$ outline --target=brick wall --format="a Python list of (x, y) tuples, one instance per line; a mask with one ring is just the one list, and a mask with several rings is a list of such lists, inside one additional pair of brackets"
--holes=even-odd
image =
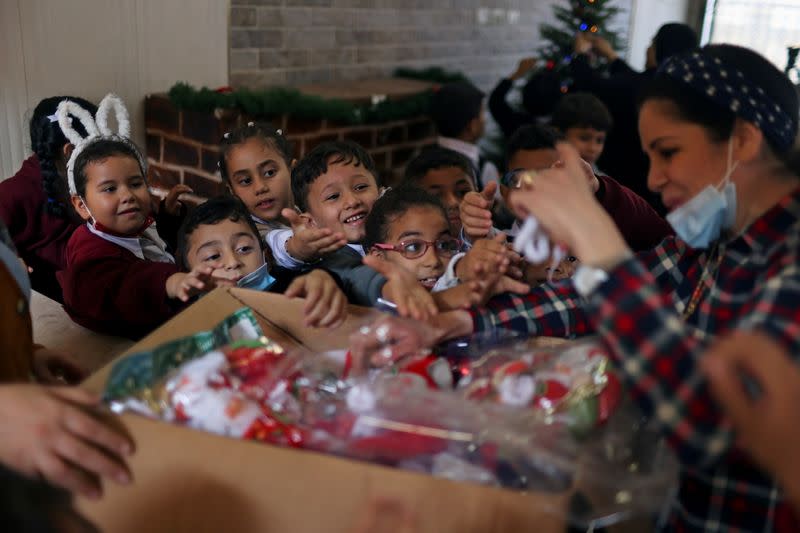
[[(207, 198), (221, 194), (224, 188), (218, 173), (219, 141), (226, 132), (253, 119), (236, 111), (219, 109), (214, 112), (203, 113), (177, 110), (165, 95), (149, 95), (145, 101), (146, 150), (148, 160), (150, 185), (160, 189), (167, 189), (181, 182), (190, 186), (198, 197)], [(299, 158), (318, 144), (325, 141), (347, 139), (357, 142), (366, 148), (374, 159), (384, 183), (392, 183), (402, 171), (407, 162), (419, 148), (434, 141), (434, 126), (428, 119), (423, 117), (374, 125), (352, 126), (336, 124), (326, 120), (306, 120), (283, 116), (272, 122), (283, 130), (294, 147), (295, 157)]]
[[(510, 74), (519, 59), (532, 54), (540, 44), (538, 28), (543, 21), (553, 22), (552, 5), (567, 0), (232, 0), (230, 15), (230, 83), (235, 86), (297, 85), (342, 80), (356, 80), (387, 76), (398, 66), (422, 67), (439, 66), (462, 71), (483, 89), (489, 89), (502, 77)], [(628, 35), (632, 0), (619, 0), (616, 4), (624, 10), (612, 26)]]

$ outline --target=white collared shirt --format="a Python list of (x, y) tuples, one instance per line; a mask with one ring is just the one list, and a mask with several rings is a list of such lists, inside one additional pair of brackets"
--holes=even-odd
[(157, 233), (156, 225), (154, 221), (140, 236), (132, 237), (122, 237), (109, 234), (96, 229), (92, 224), (87, 223), (88, 228), (92, 233), (105, 240), (121, 247), (129, 251), (140, 259), (155, 262), (170, 263), (174, 264), (175, 260), (173, 256), (166, 251), (166, 244)]

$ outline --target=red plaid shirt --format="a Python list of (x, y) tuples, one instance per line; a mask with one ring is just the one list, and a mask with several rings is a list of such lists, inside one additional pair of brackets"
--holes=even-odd
[(656, 420), (681, 461), (680, 490), (670, 514), (668, 529), (678, 531), (800, 531), (800, 525), (776, 484), (748, 460), (744, 453), (734, 448), (732, 430), (710, 396), (697, 362), (715, 336), (734, 330), (763, 330), (800, 358), (800, 188), (756, 220), (742, 235), (720, 244), (722, 257), (716, 276), (705, 276), (706, 289), (694, 313), (685, 319), (681, 317), (707, 266), (713, 271), (712, 250), (694, 250), (670, 236), (656, 248), (626, 260), (609, 272), (609, 278), (587, 300), (581, 299), (569, 282), (538, 287), (525, 296), (505, 294), (491, 300), (485, 308), (471, 311), (476, 332), (501, 326), (538, 335), (559, 336), (580, 336), (594, 331), (604, 339), (639, 408)]

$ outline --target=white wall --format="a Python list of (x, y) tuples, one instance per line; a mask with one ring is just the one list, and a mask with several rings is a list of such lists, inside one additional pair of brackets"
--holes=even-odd
[(669, 22), (678, 22), (687, 23), (690, 5), (690, 0), (633, 0), (632, 5), (631, 26), (627, 58), (630, 65), (635, 68), (640, 70), (644, 69), (647, 49), (660, 26)]
[(0, 179), (12, 176), (29, 153), (27, 123), (33, 109), (42, 98), (62, 94), (80, 96), (96, 102), (112, 90), (124, 99), (131, 113), (136, 140), (143, 146), (143, 99), (147, 93), (167, 91), (177, 80), (214, 87), (228, 84), (228, 28), (229, 2), (225, 0), (0, 0)]

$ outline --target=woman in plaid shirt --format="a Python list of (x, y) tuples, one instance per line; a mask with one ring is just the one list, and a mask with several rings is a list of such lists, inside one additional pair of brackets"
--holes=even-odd
[(714, 337), (736, 330), (757, 330), (776, 340), (793, 354), (800, 354), (800, 162), (793, 148), (798, 129), (798, 99), (794, 87), (785, 75), (753, 51), (729, 45), (711, 45), (691, 54), (675, 57), (663, 64), (640, 104), (639, 126), (643, 147), (650, 159), (648, 186), (659, 193), (671, 212), (668, 219), (679, 237), (669, 237), (653, 250), (633, 255), (610, 218), (593, 198), (585, 183), (575, 151), (566, 146), (559, 147), (564, 166), (532, 175), (510, 199), (518, 214), (535, 216), (554, 242), (564, 243), (584, 264), (571, 282), (538, 287), (526, 296), (501, 295), (483, 308), (446, 313), (435, 320), (441, 335), (454, 336), (500, 327), (547, 336), (575, 336), (596, 332), (607, 344), (639, 408), (657, 421), (682, 463), (679, 493), (664, 529), (676, 531), (800, 531), (800, 524), (773, 479), (761, 471), (735, 443), (731, 426), (712, 399), (699, 362)]

